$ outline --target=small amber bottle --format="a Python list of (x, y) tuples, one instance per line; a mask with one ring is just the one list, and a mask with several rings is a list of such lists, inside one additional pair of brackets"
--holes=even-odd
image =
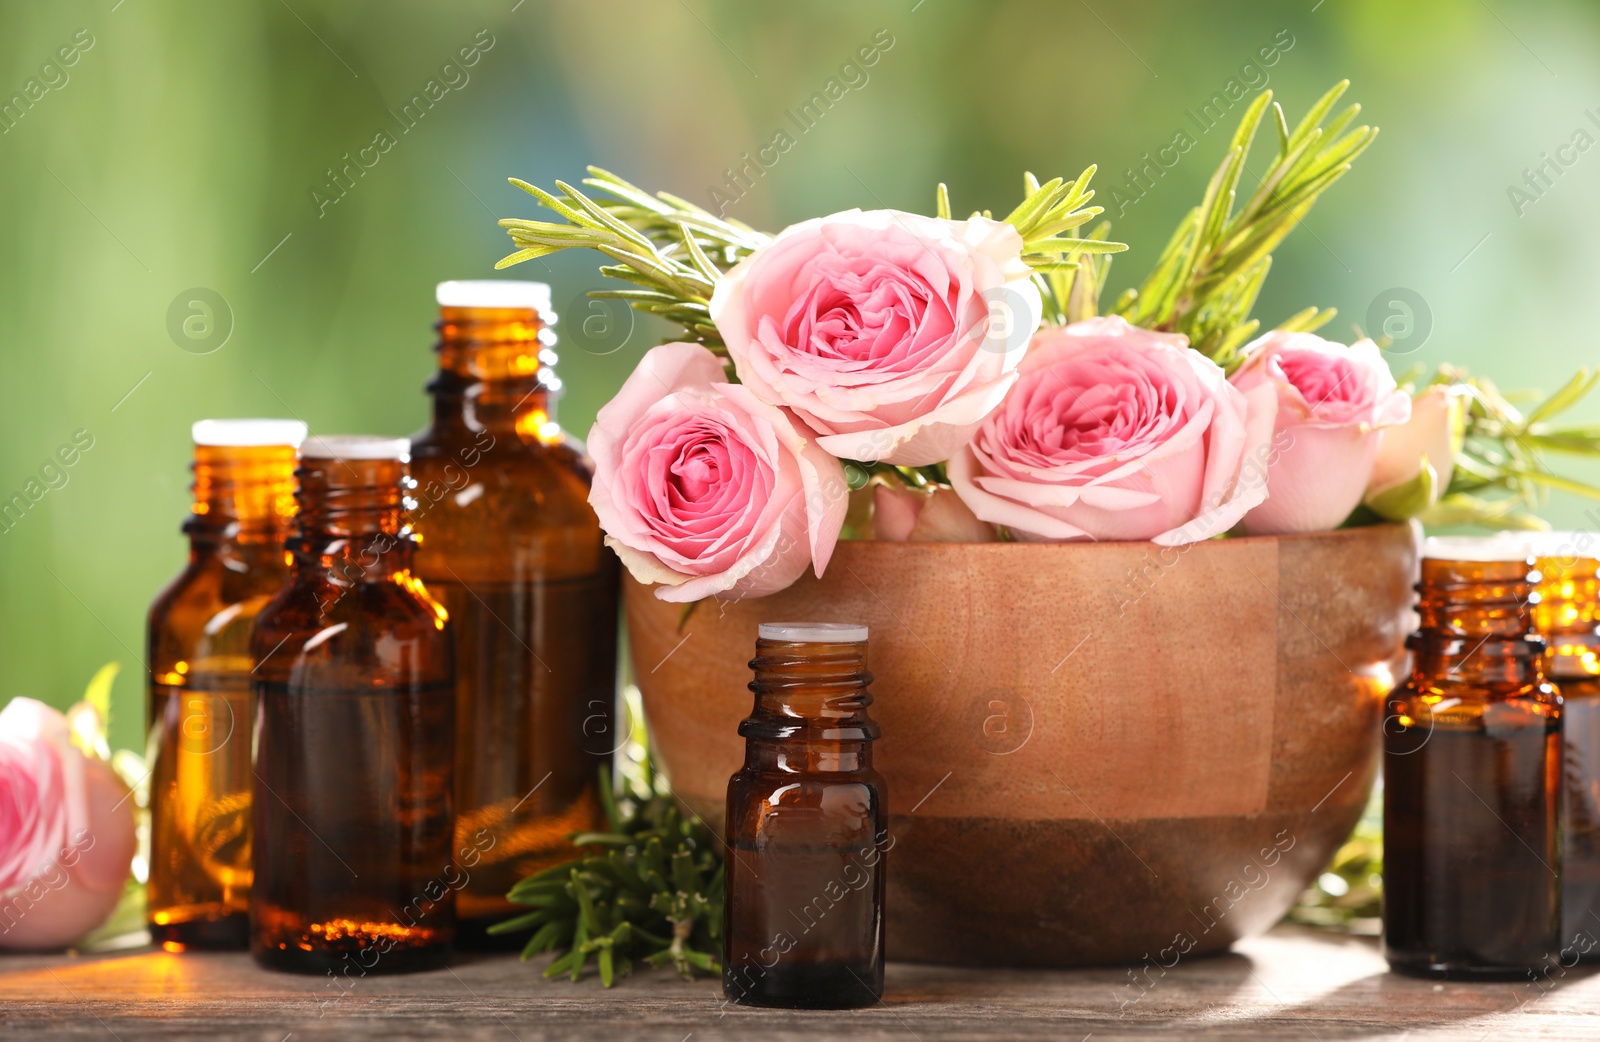
[(248, 905), (250, 884), (251, 708), (250, 628), (258, 612), (288, 578), (283, 548), (294, 515), (293, 478), (297, 448), (307, 431), (297, 420), (203, 420), (194, 424), (193, 505), (183, 528), (190, 541), (188, 566), (152, 603), (147, 626), (148, 718), (151, 823), (147, 918), (153, 940), (167, 950), (245, 948), (248, 943)]
[(1596, 603), (1600, 590), (1600, 535), (1580, 533), (1545, 533), (1535, 540), (1540, 575), (1539, 602), (1534, 609), (1534, 626), (1547, 643), (1544, 662), (1546, 675), (1558, 685), (1563, 701), (1563, 791), (1562, 834), (1563, 925), (1561, 940), (1568, 961), (1600, 959), (1600, 603)]
[(448, 616), (411, 572), (413, 540), (404, 522), (408, 479), (405, 439), (313, 437), (302, 446), (298, 493), (299, 517), (290, 582), (259, 614), (252, 635), (256, 696), (252, 952), (268, 968), (349, 976), (439, 967), (450, 959), (454, 929), (454, 895), (466, 871), (453, 858), (454, 677)]
[(1523, 543), (1498, 539), (1429, 540), (1421, 566), (1419, 630), (1406, 641), (1413, 657), (1411, 678), (1392, 695), (1384, 729), (1384, 947), (1391, 969), (1454, 979), (1518, 979), (1558, 957), (1561, 907), (1558, 816), (1560, 801), (1562, 699), (1541, 673), (1544, 642), (1530, 632), (1539, 576)]
[(867, 713), (871, 675), (867, 670), (867, 627), (824, 623), (770, 623), (759, 626), (756, 657), (752, 660), (754, 708), (739, 728), (746, 741), (745, 765), (730, 780), (727, 799), (724, 995), (732, 1002), (754, 1006), (827, 1009), (855, 1008), (879, 1003), (883, 990), (885, 857), (893, 842), (888, 833), (884, 780), (872, 767), (871, 744), (880, 732)]
[(523, 281), (443, 282), (437, 290), (439, 371), (430, 384), (433, 422), (412, 440), (418, 575), (450, 613), (457, 646), (457, 854), (472, 869), (457, 897), (460, 947), (521, 948), (527, 937), (487, 935), (485, 929), (515, 911), (504, 895), (522, 878), (571, 856), (570, 834), (598, 829), (603, 821), (597, 790), (598, 771), (627, 735), (615, 707), (619, 569), (587, 501), (591, 469), (582, 451), (554, 422), (552, 400), (557, 389), (548, 286)]

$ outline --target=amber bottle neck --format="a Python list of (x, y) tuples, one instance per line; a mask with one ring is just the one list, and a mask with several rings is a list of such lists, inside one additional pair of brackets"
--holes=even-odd
[(486, 308), (442, 307), (437, 325), (439, 370), (427, 388), (433, 398), (435, 429), (491, 430), (497, 433), (514, 434), (529, 442), (550, 431), (553, 424), (552, 392), (560, 387), (555, 375), (554, 332), (549, 327), (549, 317), (531, 308)]
[(1533, 610), (1540, 600), (1535, 588), (1541, 577), (1528, 561), (1455, 561), (1424, 559), (1418, 586), (1420, 627), (1406, 642), (1413, 653), (1413, 680), (1421, 687), (1450, 687), (1457, 695), (1492, 698), (1500, 692), (1543, 683), (1542, 660), (1545, 644), (1533, 631)]
[(296, 473), (298, 487), (295, 496), (299, 508), (297, 537), (290, 542), (299, 569), (321, 569), (335, 582), (381, 581), (411, 568), (414, 541), (405, 513), (415, 505), (406, 497), (413, 483), (405, 463), (396, 459), (305, 459)]
[(276, 553), (292, 530), (296, 511), (295, 488), (296, 447), (289, 445), (253, 446), (226, 446), (196, 445), (193, 466), (193, 504), (184, 528), (197, 552), (220, 545), (258, 546)]
[(1539, 600), (1532, 613), (1534, 629), (1546, 640), (1545, 667), (1547, 674), (1557, 679), (1600, 676), (1600, 576), (1600, 560), (1580, 557), (1542, 557), (1537, 561), (1541, 579), (1538, 588)]
[(739, 733), (746, 738), (746, 767), (755, 769), (791, 773), (848, 773), (871, 768), (871, 742), (879, 736), (879, 726), (869, 717), (871, 673), (866, 669), (866, 643), (806, 643), (764, 640), (757, 641), (757, 655), (749, 664), (755, 675), (748, 688), (756, 695), (752, 712), (740, 725)]

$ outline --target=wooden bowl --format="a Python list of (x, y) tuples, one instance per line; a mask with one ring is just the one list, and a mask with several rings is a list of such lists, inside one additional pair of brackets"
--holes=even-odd
[(1173, 964), (1181, 956), (1218, 950), (1276, 923), (1347, 837), (1368, 798), (1376, 767), (1381, 709), (1403, 663), (1420, 537), (1406, 525), (1383, 525), (1313, 535), (1228, 539), (1169, 549), (1147, 544), (839, 544), (823, 579), (808, 577), (765, 599), (701, 603), (679, 628), (683, 610), (628, 579), (626, 605), (633, 660), (657, 759), (685, 803), (720, 832), (726, 783), (743, 759), (737, 724), (751, 708), (748, 667), (761, 621), (850, 621), (869, 625), (874, 717), (883, 725), (874, 763), (886, 778), (893, 841), (888, 870), (888, 953), (896, 959), (983, 965)]

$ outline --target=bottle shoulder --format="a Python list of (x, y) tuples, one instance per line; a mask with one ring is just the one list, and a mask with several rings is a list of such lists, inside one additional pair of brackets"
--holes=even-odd
[(180, 661), (199, 669), (206, 660), (246, 655), (250, 631), (255, 619), (288, 580), (288, 567), (239, 567), (240, 562), (214, 553), (194, 555), (189, 563), (153, 600), (147, 616), (148, 667), (153, 676), (171, 672)]
[(408, 572), (387, 579), (357, 582), (347, 585), (298, 577), (273, 597), (256, 618), (251, 644), (255, 656), (324, 649), (323, 656), (360, 658), (405, 648), (435, 654), (450, 647), (452, 639), (447, 613)]

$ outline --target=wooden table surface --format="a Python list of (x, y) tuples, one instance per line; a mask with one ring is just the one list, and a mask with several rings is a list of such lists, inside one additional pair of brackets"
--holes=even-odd
[(452, 969), (406, 976), (361, 978), (343, 993), (328, 980), (261, 971), (244, 954), (172, 955), (147, 948), (111, 955), (0, 955), (0, 1038), (66, 1037), (121, 1042), (168, 1038), (249, 1039), (265, 1042), (366, 1039), (518, 1040), (763, 1040), (873, 1039), (927, 1042), (937, 1039), (1301, 1039), (1316, 1042), (1344, 1039), (1600, 1039), (1600, 978), (1583, 969), (1541, 984), (1440, 984), (1388, 974), (1373, 942), (1281, 925), (1265, 937), (1242, 943), (1235, 954), (1183, 960), (1163, 975), (1152, 969), (1140, 990), (1125, 969), (1064, 971), (978, 970), (891, 963), (884, 1005), (856, 1012), (807, 1013), (723, 1007), (717, 981), (686, 982), (653, 970), (605, 991), (596, 980), (548, 982), (513, 957), (463, 957)]

